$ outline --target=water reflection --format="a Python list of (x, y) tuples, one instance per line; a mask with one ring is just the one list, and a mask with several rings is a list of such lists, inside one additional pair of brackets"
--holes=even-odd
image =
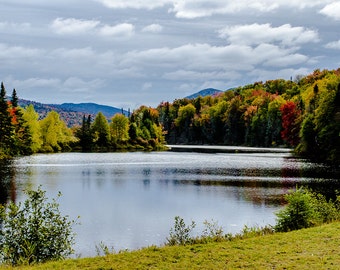
[(288, 154), (205, 154), (164, 152), (160, 153), (103, 153), (97, 154), (69, 153), (49, 155), (37, 155), (17, 159), (11, 164), (1, 167), (1, 200), (21, 201), (24, 197), (22, 190), (40, 185), (47, 191), (47, 197), (54, 197), (59, 190), (63, 194), (61, 204), (62, 210), (71, 217), (81, 216), (81, 224), (77, 232), (78, 236), (76, 251), (84, 256), (95, 255), (95, 245), (102, 241), (109, 246), (113, 246), (117, 249), (132, 249), (154, 244), (163, 244), (176, 214), (188, 220), (194, 220), (199, 224), (206, 220), (216, 219), (224, 228), (225, 232), (237, 232), (245, 225), (264, 225), (273, 223), (275, 219), (274, 213), (284, 205), (283, 195), (298, 185), (306, 185), (330, 194), (336, 189), (340, 189), (338, 178), (340, 172), (330, 170), (326, 167), (291, 158)]
[(11, 161), (1, 161), (0, 164), (0, 204), (4, 205), (5, 204), (10, 200), (14, 202), (16, 201), (16, 186), (14, 169)]

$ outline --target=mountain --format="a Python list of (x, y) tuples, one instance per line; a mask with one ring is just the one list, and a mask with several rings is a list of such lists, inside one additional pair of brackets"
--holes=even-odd
[(126, 114), (127, 116), (128, 112), (118, 108), (105, 105), (101, 105), (94, 103), (81, 103), (77, 104), (73, 103), (64, 103), (60, 105), (55, 105), (53, 106), (57, 106), (62, 109), (68, 111), (83, 112), (81, 113), (95, 115), (99, 112), (102, 112), (108, 119), (113, 117), (112, 116), (118, 113)]
[(203, 97), (208, 96), (212, 95), (211, 96), (217, 95), (223, 92), (224, 91), (212, 88), (206, 88), (208, 89), (204, 89), (198, 92), (188, 96), (186, 98), (190, 99), (194, 99), (200, 96)]
[(44, 118), (48, 113), (53, 110), (57, 112), (60, 116), (60, 118), (66, 122), (67, 126), (71, 127), (77, 125), (81, 125), (84, 114), (85, 116), (91, 115), (93, 119), (98, 113), (98, 112), (102, 112), (106, 117), (108, 119), (113, 118), (111, 117), (118, 113), (123, 113), (126, 115), (130, 114), (127, 111), (113, 107), (104, 105), (100, 105), (95, 103), (82, 103), (76, 104), (72, 103), (54, 104), (45, 104), (33, 101), (19, 99), (19, 106), (25, 107), (31, 104), (34, 106), (35, 110), (39, 115), (40, 119)]

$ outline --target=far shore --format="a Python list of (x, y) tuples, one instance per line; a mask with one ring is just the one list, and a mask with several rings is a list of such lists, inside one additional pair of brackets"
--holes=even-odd
[(170, 150), (168, 151), (179, 152), (189, 152), (212, 153), (290, 153), (294, 150), (290, 148), (266, 148), (256, 147), (234, 146), (230, 146), (210, 145), (166, 145), (166, 147)]

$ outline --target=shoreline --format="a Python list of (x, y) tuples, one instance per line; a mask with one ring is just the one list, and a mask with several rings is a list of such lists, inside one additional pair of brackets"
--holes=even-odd
[(230, 146), (208, 145), (165, 145), (168, 149), (168, 151), (177, 152), (187, 152), (210, 153), (282, 153), (289, 154), (293, 152), (293, 149), (289, 148), (265, 148), (257, 147), (235, 146)]

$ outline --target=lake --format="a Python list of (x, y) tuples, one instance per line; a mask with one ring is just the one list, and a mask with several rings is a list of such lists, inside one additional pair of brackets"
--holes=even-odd
[(73, 153), (41, 154), (17, 158), (12, 162), (1, 167), (1, 201), (12, 200), (19, 202), (25, 199), (24, 189), (36, 189), (40, 184), (50, 198), (56, 198), (58, 192), (62, 192), (62, 197), (58, 200), (62, 213), (75, 219), (80, 215), (79, 224), (74, 229), (77, 234), (75, 248), (77, 257), (96, 256), (96, 248), (101, 242), (117, 251), (126, 249), (130, 250), (152, 245), (163, 245), (176, 216), (183, 217), (187, 225), (193, 220), (197, 223), (195, 233), (199, 234), (204, 228), (203, 224), (204, 220), (218, 222), (226, 233), (236, 233), (241, 231), (244, 226), (261, 226), (275, 223), (275, 213), (284, 206), (283, 195), (298, 185), (307, 184), (317, 189), (331, 191), (339, 187), (339, 174), (326, 167), (290, 157), (290, 153), (200, 153), (178, 152), (131, 152), (127, 153)]

